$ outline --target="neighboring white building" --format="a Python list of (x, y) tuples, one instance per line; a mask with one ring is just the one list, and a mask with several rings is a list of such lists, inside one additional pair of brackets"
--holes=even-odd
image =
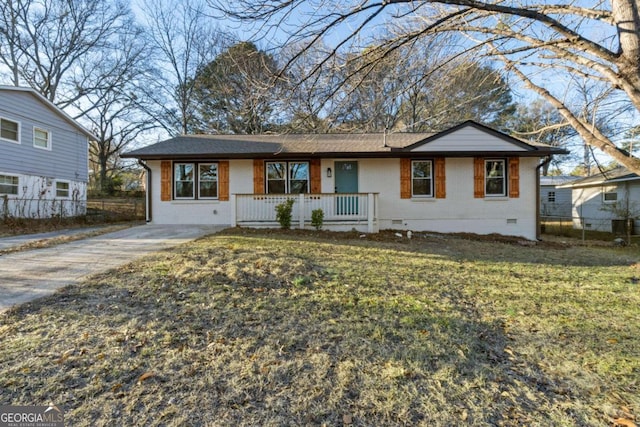
[(631, 218), (634, 224), (634, 229), (639, 231), (640, 205), (640, 177), (623, 167), (618, 168), (595, 175), (577, 180), (564, 186), (572, 191), (573, 227), (580, 230), (584, 224), (584, 229), (591, 230), (613, 232), (624, 234), (626, 219)]
[(58, 215), (63, 216), (83, 215), (86, 211), (86, 193), (88, 177), (88, 141), (95, 137), (47, 99), (31, 88), (0, 86), (0, 219), (8, 217), (45, 218)]
[(310, 227), (310, 214), (315, 208), (324, 210), (324, 228), (338, 230), (358, 230), (372, 232), (382, 229), (512, 235), (536, 240), (538, 225), (538, 187), (541, 158), (567, 152), (556, 147), (529, 144), (473, 122), (467, 122), (438, 134), (398, 133), (394, 134), (218, 135), (181, 136), (127, 153), (122, 157), (137, 158), (148, 168), (148, 220), (153, 223), (170, 224), (214, 224), (258, 227), (279, 225), (275, 220), (275, 206), (288, 198), (295, 198), (293, 227)]
[(570, 218), (572, 214), (572, 192), (570, 187), (563, 186), (578, 179), (580, 177), (572, 176), (540, 176), (540, 213), (542, 217), (561, 218)]

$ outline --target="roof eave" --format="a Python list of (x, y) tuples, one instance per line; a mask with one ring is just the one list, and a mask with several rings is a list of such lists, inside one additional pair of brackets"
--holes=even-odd
[(140, 154), (133, 152), (120, 154), (122, 158), (138, 158), (142, 160), (175, 160), (205, 158), (246, 159), (278, 159), (305, 158), (391, 158), (452, 157), (460, 158), (477, 157), (544, 157), (555, 154), (569, 154), (564, 150), (550, 150), (544, 151), (540, 150), (528, 151), (470, 151), (462, 152), (458, 151), (436, 152), (413, 152), (392, 150), (394, 151), (366, 152), (291, 152), (269, 153), (186, 153), (174, 154), (170, 153)]

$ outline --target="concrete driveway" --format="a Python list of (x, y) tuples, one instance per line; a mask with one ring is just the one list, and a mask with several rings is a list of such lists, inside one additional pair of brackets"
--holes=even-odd
[[(147, 254), (175, 246), (218, 231), (225, 227), (218, 226), (178, 225), (142, 225), (98, 236), (59, 245), (44, 249), (38, 249), (12, 253), (0, 256), (0, 314), (12, 306), (51, 294), (58, 288), (77, 283), (87, 276), (105, 271), (132, 261)], [(6, 240), (4, 246), (9, 245)]]

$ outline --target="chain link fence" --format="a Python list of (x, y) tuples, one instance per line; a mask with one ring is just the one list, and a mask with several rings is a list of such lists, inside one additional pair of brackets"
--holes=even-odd
[(39, 220), (46, 219), (85, 217), (88, 222), (144, 220), (146, 211), (145, 200), (135, 198), (78, 200), (64, 199), (52, 199), (48, 200), (42, 199), (12, 198), (5, 196), (0, 198), (0, 220), (6, 221), (10, 219), (18, 218)]

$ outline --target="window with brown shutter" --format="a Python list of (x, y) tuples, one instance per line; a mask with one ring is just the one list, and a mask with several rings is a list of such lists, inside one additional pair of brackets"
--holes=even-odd
[(218, 199), (221, 201), (229, 201), (229, 161), (219, 161), (218, 164), (218, 192), (219, 190)]
[(265, 165), (263, 160), (259, 160), (255, 159), (253, 163), (253, 168), (254, 194), (265, 194), (265, 186), (264, 182), (265, 176)]
[(445, 158), (435, 158), (435, 198), (446, 198), (446, 175)]
[(509, 184), (509, 198), (519, 198), (519, 157), (513, 157), (509, 159), (509, 170), (508, 174)]
[(484, 174), (485, 162), (483, 158), (474, 158), (474, 198), (484, 198), (485, 192), (485, 181)]
[(161, 161), (161, 201), (171, 201), (172, 195), (172, 166), (171, 161)]
[(400, 195), (401, 199), (411, 199), (411, 181), (412, 177), (411, 164), (411, 159), (405, 158), (400, 158)]

